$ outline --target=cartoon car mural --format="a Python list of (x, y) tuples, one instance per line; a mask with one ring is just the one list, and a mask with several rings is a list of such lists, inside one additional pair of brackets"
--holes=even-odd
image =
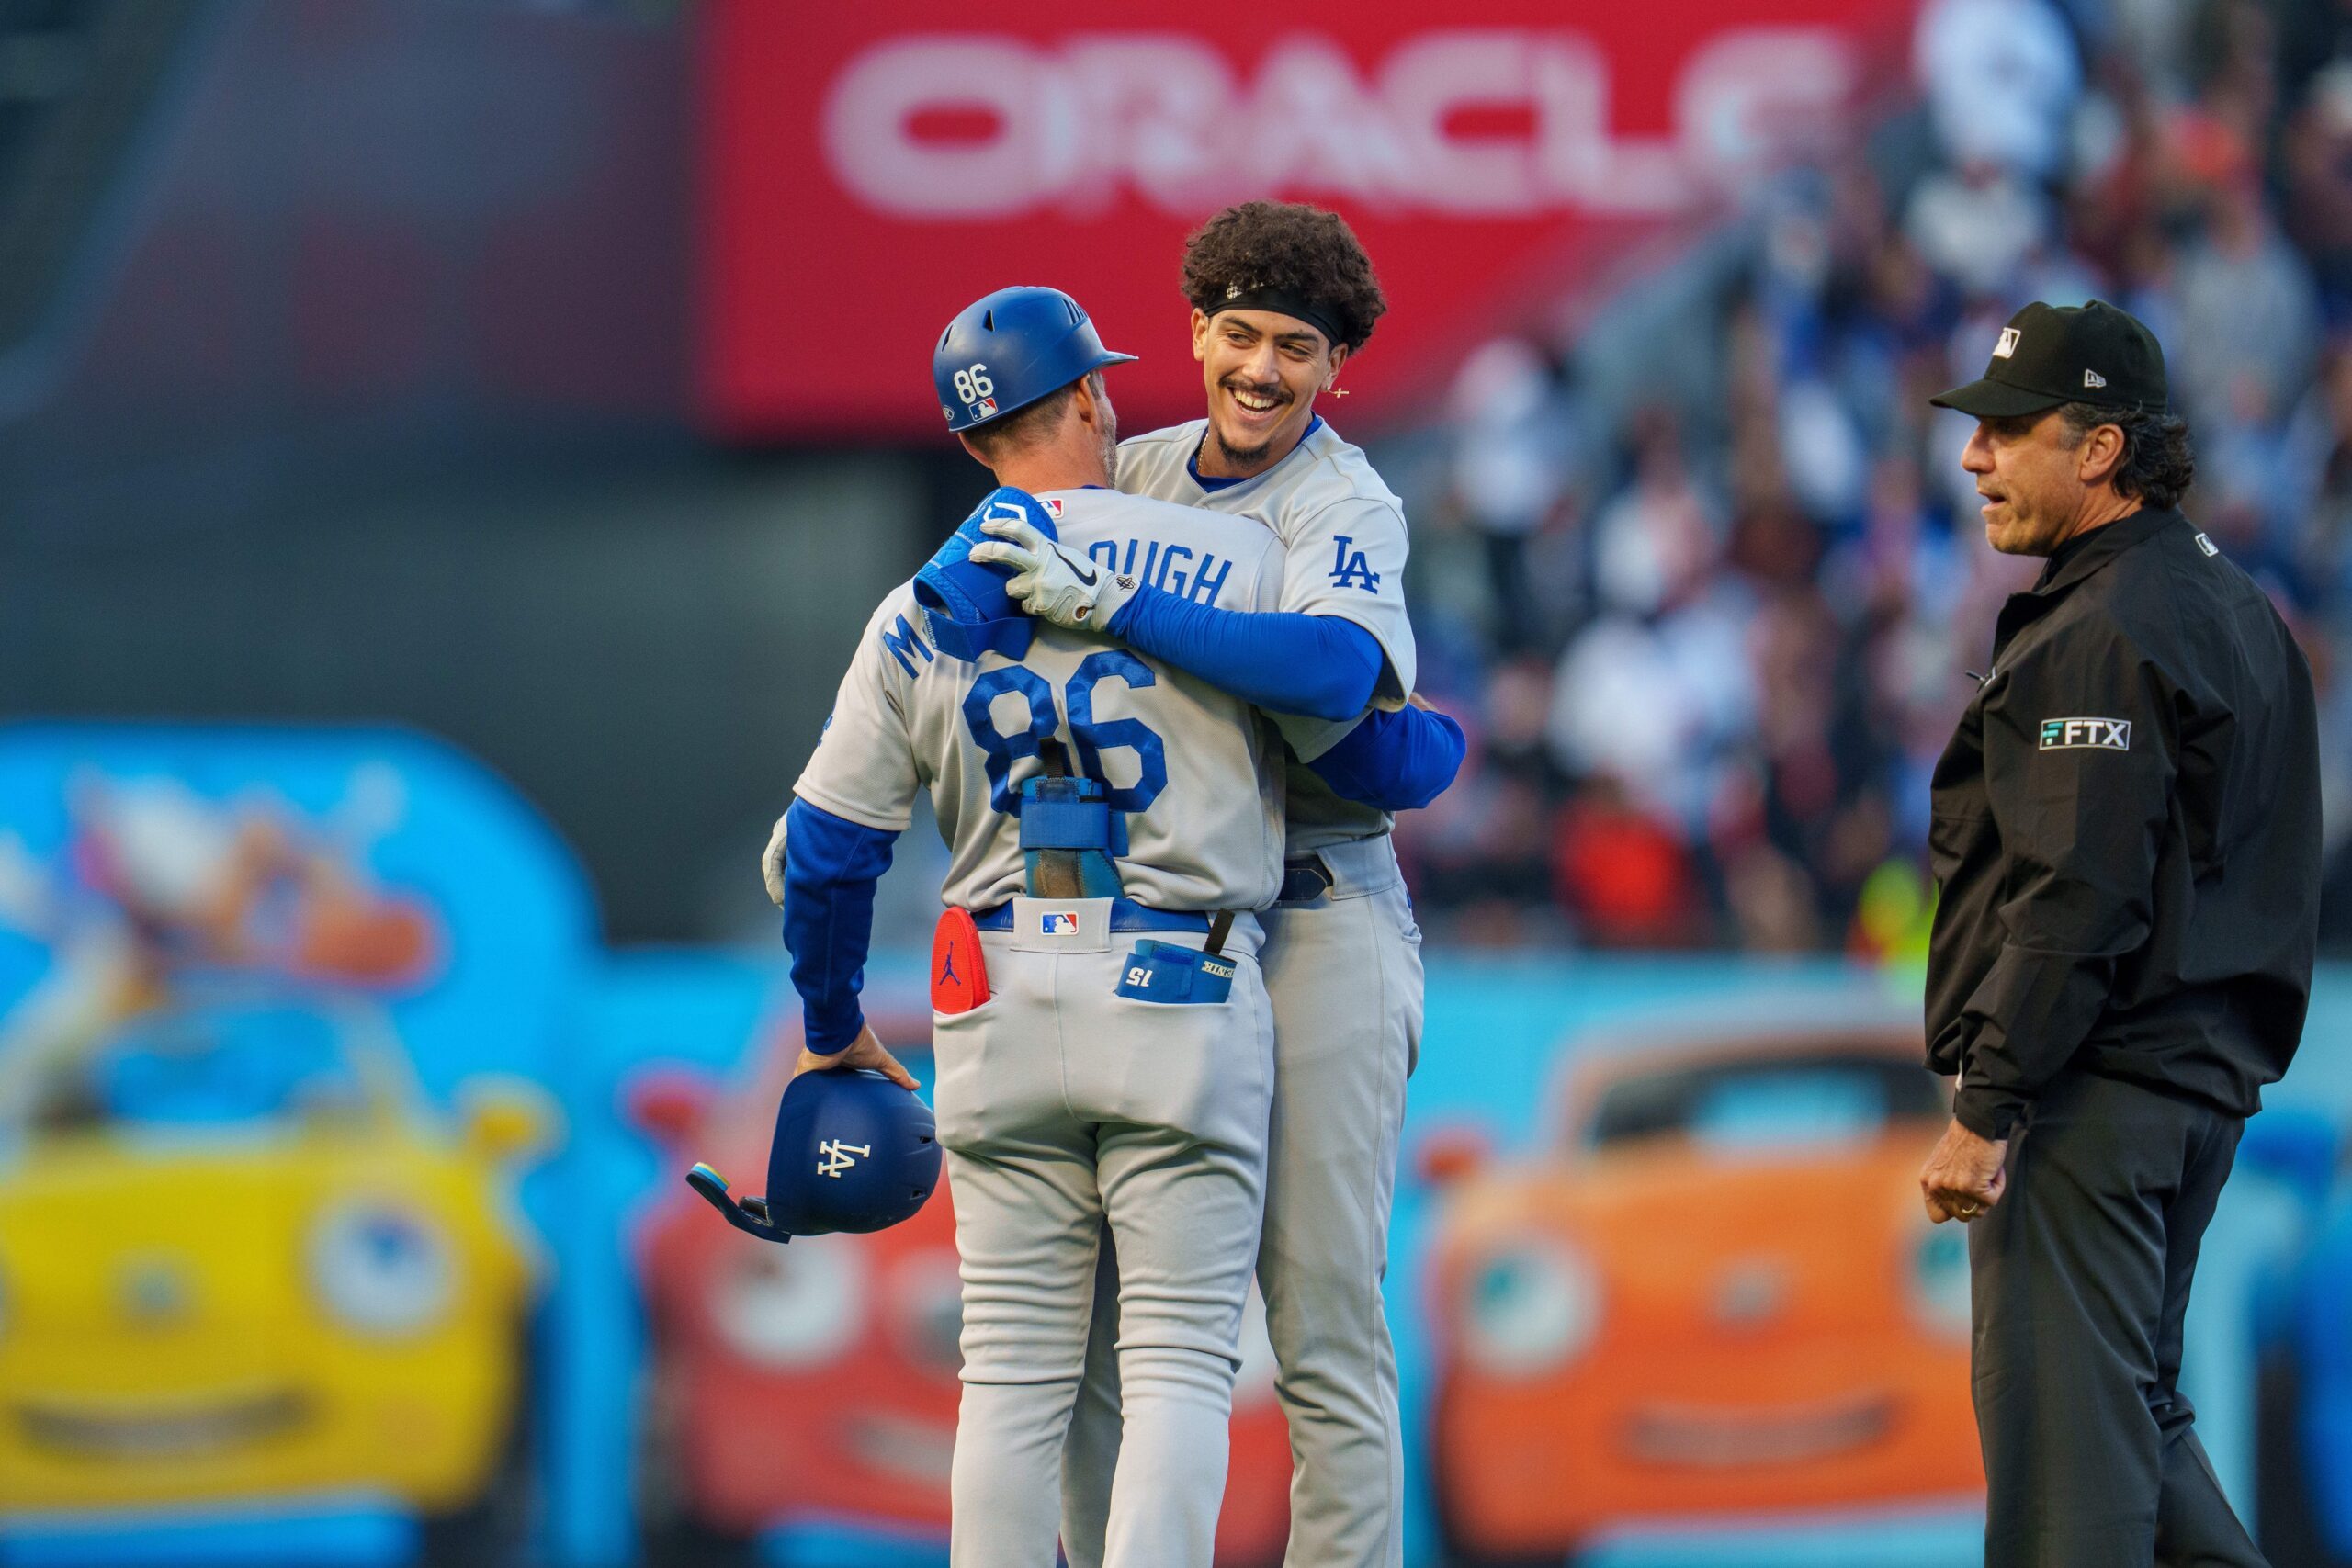
[(1915, 1032), (1850, 1028), (1673, 1042), (1586, 1054), (1567, 1078), (1553, 1142), (1527, 1163), (1481, 1170), (1462, 1145), (1424, 1158), (1425, 1175), (1444, 1182), (1427, 1282), (1435, 1361), (1433, 1474), (1442, 1532), (1458, 1562), (1558, 1562), (1614, 1525), (1964, 1498), (1983, 1483), (1969, 1394), (1967, 1261), (1962, 1227), (1927, 1224), (1916, 1176), (1947, 1114), (1946, 1089), (1923, 1068)]
[(141, 1509), (229, 1500), (363, 1494), (390, 1499), (430, 1522), (478, 1523), (508, 1460), (521, 1406), (521, 1349), (537, 1266), (512, 1198), (516, 1168), (554, 1133), (545, 1092), (519, 1080), (476, 1078), (460, 1087), (456, 1125), (429, 1110), (382, 1009), (352, 997), (294, 995), (280, 987), (195, 987), (120, 1021), (69, 1053), (52, 1049), (0, 1066), (0, 1514), (93, 1510), (130, 1525)]
[[(729, 1228), (677, 1179), (701, 1156), (725, 1173), (764, 1171), (775, 1106), (798, 1043), (792, 1031), (746, 1089), (719, 1096), (707, 1077), (668, 1069), (640, 1076), (628, 1089), (631, 1115), (663, 1145), (675, 1188), (649, 1216), (639, 1250), (657, 1363), (646, 1504), (656, 1560), (705, 1563), (732, 1555), (786, 1564), (944, 1562), (951, 1461), (959, 1392), (960, 1290), (949, 1183), (910, 1220), (874, 1235), (807, 1237), (778, 1247)], [(1290, 1456), (1261, 1307), (1253, 1291), (1236, 1391), (1228, 1483), (1216, 1540), (1220, 1565), (1278, 1562), (1287, 1534)], [(928, 1022), (905, 1021), (885, 1037), (921, 1039)]]

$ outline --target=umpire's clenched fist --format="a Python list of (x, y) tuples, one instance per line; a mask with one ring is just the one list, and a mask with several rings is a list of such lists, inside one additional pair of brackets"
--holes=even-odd
[(1920, 1182), (1928, 1218), (1939, 1224), (1951, 1218), (1970, 1222), (1998, 1201), (2006, 1187), (2007, 1140), (1987, 1140), (1955, 1121), (1951, 1123), (1921, 1172)]

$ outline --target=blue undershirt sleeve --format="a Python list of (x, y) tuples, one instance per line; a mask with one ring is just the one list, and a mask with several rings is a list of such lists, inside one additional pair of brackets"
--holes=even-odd
[(787, 811), (783, 937), (793, 959), (791, 976), (803, 1003), (807, 1047), (821, 1055), (835, 1055), (855, 1042), (865, 1024), (858, 998), (870, 944), (876, 884), (890, 863), (897, 833), (851, 822), (796, 798)]
[(1138, 588), (1105, 629), (1135, 649), (1269, 711), (1329, 720), (1351, 717), (1369, 706), (1385, 660), (1373, 634), (1343, 617), (1284, 612), (1225, 611), (1146, 584)]
[(1340, 796), (1388, 811), (1415, 809), (1427, 806), (1453, 781), (1467, 747), (1460, 725), (1442, 713), (1409, 705), (1395, 712), (1374, 710), (1340, 740), (1306, 765)]

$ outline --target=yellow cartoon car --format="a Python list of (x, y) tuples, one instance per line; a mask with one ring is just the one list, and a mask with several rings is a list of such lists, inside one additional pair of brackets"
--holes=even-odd
[(428, 1113), (387, 1019), (370, 1004), (276, 995), (179, 999), (125, 1021), (88, 1046), (0, 1078), (0, 1517), (331, 1494), (373, 1495), (429, 1518), (476, 1508), (493, 1492), (520, 1409), (524, 1324), (534, 1289), (533, 1247), (512, 1204), (514, 1171), (553, 1131), (544, 1092), (520, 1081), (473, 1080), (455, 1128)]

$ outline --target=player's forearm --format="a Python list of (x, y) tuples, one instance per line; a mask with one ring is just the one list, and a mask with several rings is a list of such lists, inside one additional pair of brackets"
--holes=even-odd
[(822, 1055), (835, 1055), (856, 1040), (864, 1024), (859, 995), (870, 944), (875, 886), (890, 863), (896, 833), (865, 827), (796, 799), (787, 812), (788, 852), (785, 867), (784, 940), (792, 955), (792, 980), (803, 1003), (807, 1048)]
[(1436, 798), (1455, 778), (1466, 749), (1464, 735), (1453, 719), (1433, 710), (1410, 705), (1394, 712), (1374, 710), (1338, 742), (1307, 765), (1340, 796), (1388, 811), (1419, 809)]
[(1385, 660), (1373, 634), (1343, 617), (1281, 612), (1224, 611), (1156, 588), (1141, 586), (1111, 621), (1106, 629), (1136, 649), (1270, 711), (1323, 719), (1342, 719), (1362, 712), (1370, 705)]

